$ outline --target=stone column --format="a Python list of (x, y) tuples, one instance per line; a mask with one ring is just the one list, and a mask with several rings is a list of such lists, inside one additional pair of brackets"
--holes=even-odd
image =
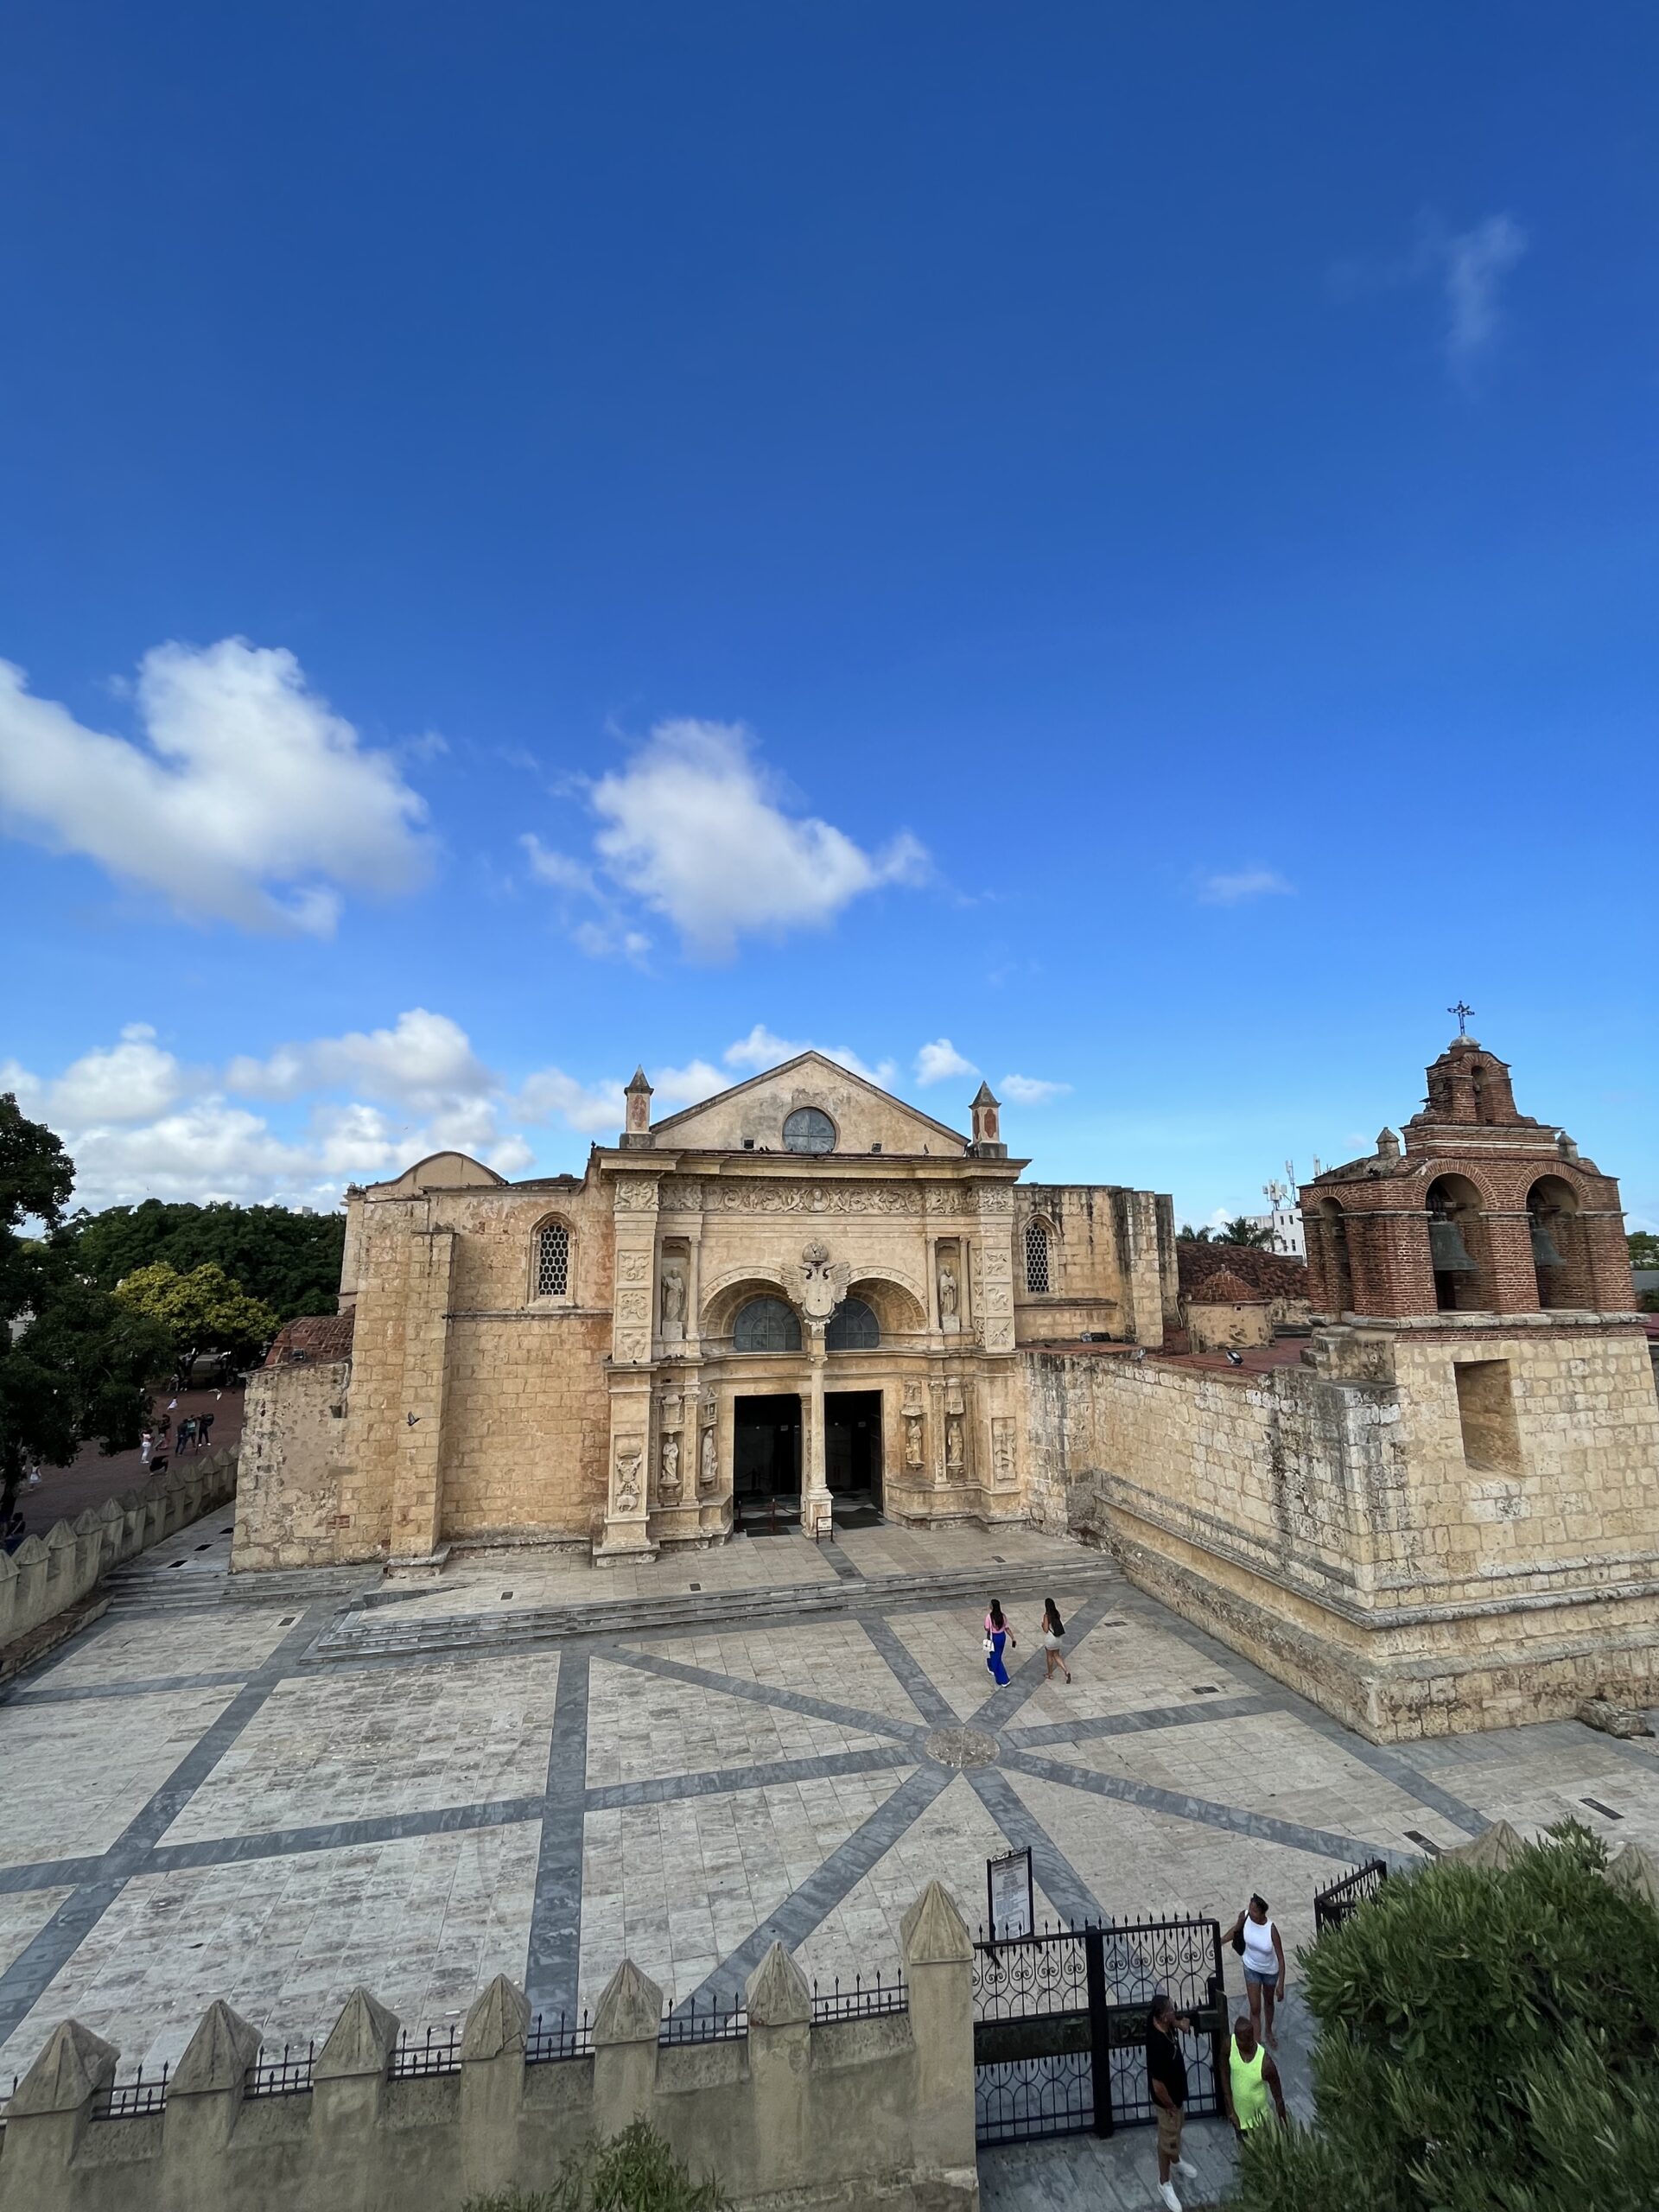
[(613, 1202), (615, 1267), (610, 1382), (611, 1425), (608, 1497), (603, 1538), (593, 1554), (596, 1565), (652, 1558), (656, 1550), (649, 1534), (649, 1493), (653, 1448), (651, 1397), (654, 1370), (651, 1357), (657, 1301), (656, 1259), (658, 1192), (656, 1179), (630, 1174), (617, 1177)]
[(825, 1443), (825, 1324), (810, 1319), (806, 1325), (809, 1365), (808, 1390), (803, 1396), (802, 1532), (816, 1539), (832, 1534), (832, 1509), (828, 1484)]
[(226, 2195), (224, 2161), (242, 2107), (247, 2071), (257, 2060), (260, 2046), (259, 2032), (220, 1999), (208, 2008), (168, 2081), (162, 2124), (162, 2197), (171, 2212), (219, 2212)]
[(753, 2139), (757, 2161), (753, 2183), (757, 2193), (798, 2190), (812, 2168), (810, 2098), (811, 1991), (799, 1966), (780, 1943), (774, 1942), (748, 1982), (746, 1997), (750, 2026), (748, 2047)]
[(625, 1960), (613, 1974), (599, 2001), (592, 2031), (594, 2056), (592, 2123), (594, 2134), (602, 2139), (620, 2133), (635, 2120), (650, 2114), (655, 2090), (663, 1998), (660, 1987), (644, 1975), (630, 1960)]
[(3, 2158), (0, 2158), (0, 2207), (6, 2212), (37, 2212), (37, 2208), (70, 2203), (74, 2186), (71, 2168), (97, 2101), (112, 2083), (119, 2056), (118, 2049), (72, 2019), (60, 2024), (11, 2097), (7, 2113)]
[(467, 2015), (461, 2042), (461, 2133), (462, 2186), (468, 2197), (506, 2191), (518, 2180), (518, 2130), (524, 2095), (526, 2044), (531, 2018), (527, 1995), (505, 1976), (498, 1974)]

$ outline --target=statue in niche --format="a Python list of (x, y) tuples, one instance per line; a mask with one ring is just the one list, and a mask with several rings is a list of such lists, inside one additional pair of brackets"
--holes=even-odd
[(681, 1484), (679, 1469), (680, 1446), (677, 1437), (671, 1435), (664, 1439), (662, 1448), (661, 1494), (665, 1500), (677, 1500), (680, 1494)]
[(636, 1445), (619, 1447), (616, 1462), (616, 1509), (620, 1515), (631, 1515), (638, 1510), (639, 1500), (639, 1484), (644, 1456), (643, 1449)]
[(663, 1334), (677, 1335), (683, 1333), (686, 1306), (686, 1289), (683, 1277), (677, 1267), (671, 1267), (664, 1272), (662, 1287), (661, 1300)]
[(946, 1420), (946, 1469), (949, 1475), (960, 1477), (964, 1471), (963, 1420), (953, 1414)]
[(920, 1470), (925, 1463), (924, 1422), (922, 1413), (918, 1411), (913, 1413), (907, 1412), (905, 1416), (906, 1466), (913, 1470)]
[(701, 1490), (706, 1493), (712, 1492), (715, 1487), (717, 1477), (715, 1427), (711, 1424), (702, 1429), (701, 1440), (699, 1483)]
[(943, 1319), (957, 1319), (958, 1313), (959, 1294), (956, 1272), (948, 1262), (941, 1262), (938, 1272), (938, 1291), (939, 1310)]

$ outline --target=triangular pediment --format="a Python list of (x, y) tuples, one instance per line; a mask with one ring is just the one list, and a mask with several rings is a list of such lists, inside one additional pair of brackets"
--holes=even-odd
[(828, 1116), (836, 1133), (835, 1153), (959, 1157), (967, 1154), (969, 1139), (817, 1052), (810, 1051), (651, 1126), (655, 1142), (697, 1150), (787, 1151), (783, 1125), (791, 1114), (811, 1107)]

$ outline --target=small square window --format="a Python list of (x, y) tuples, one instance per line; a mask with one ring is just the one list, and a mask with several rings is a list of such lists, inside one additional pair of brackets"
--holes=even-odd
[(1465, 1459), (1471, 1466), (1493, 1471), (1522, 1472), (1521, 1451), (1510, 1362), (1504, 1359), (1455, 1363), (1454, 1374)]

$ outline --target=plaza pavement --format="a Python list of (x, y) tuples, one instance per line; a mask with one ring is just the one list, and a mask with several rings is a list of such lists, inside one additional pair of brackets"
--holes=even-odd
[[(626, 1954), (680, 2004), (735, 1993), (775, 1937), (823, 1984), (897, 1967), (901, 1912), (935, 1874), (981, 1919), (988, 1855), (1031, 1843), (1042, 1917), (1236, 1913), (1252, 1888), (1268, 1895), (1290, 1949), (1311, 1936), (1313, 1891), (1357, 1861), (1456, 1844), (1499, 1816), (1529, 1830), (1572, 1813), (1609, 1838), (1659, 1847), (1659, 1753), (1566, 1723), (1376, 1748), (1126, 1584), (1101, 1554), (1023, 1532), (849, 1530), (820, 1548), (795, 1536), (755, 1537), (620, 1571), (550, 1551), (460, 1557), (437, 1581), (384, 1581), (376, 1571), (229, 1580), (230, 1513), (215, 1514), (120, 1573), (110, 1613), (0, 1697), (0, 2094), (67, 2014), (120, 2046), (123, 2073), (176, 2057), (209, 2000), (223, 1996), (275, 2045), (325, 2035), (353, 1986), (364, 1983), (416, 2031), (454, 2026), (491, 1974), (505, 1970), (548, 2015), (588, 2006)], [(1117, 2201), (1091, 2158), (1139, 2174), (1141, 2133), (1096, 2150), (987, 2158), (987, 2206)], [(984, 1670), (980, 1624), (990, 1593), (1001, 1595), (1019, 1641), (1012, 1686), (996, 1690)], [(1074, 1684), (1045, 1683), (1037, 1624), (1047, 1586), (1066, 1612)], [(960, 1764), (964, 1726), (987, 1763)]]

